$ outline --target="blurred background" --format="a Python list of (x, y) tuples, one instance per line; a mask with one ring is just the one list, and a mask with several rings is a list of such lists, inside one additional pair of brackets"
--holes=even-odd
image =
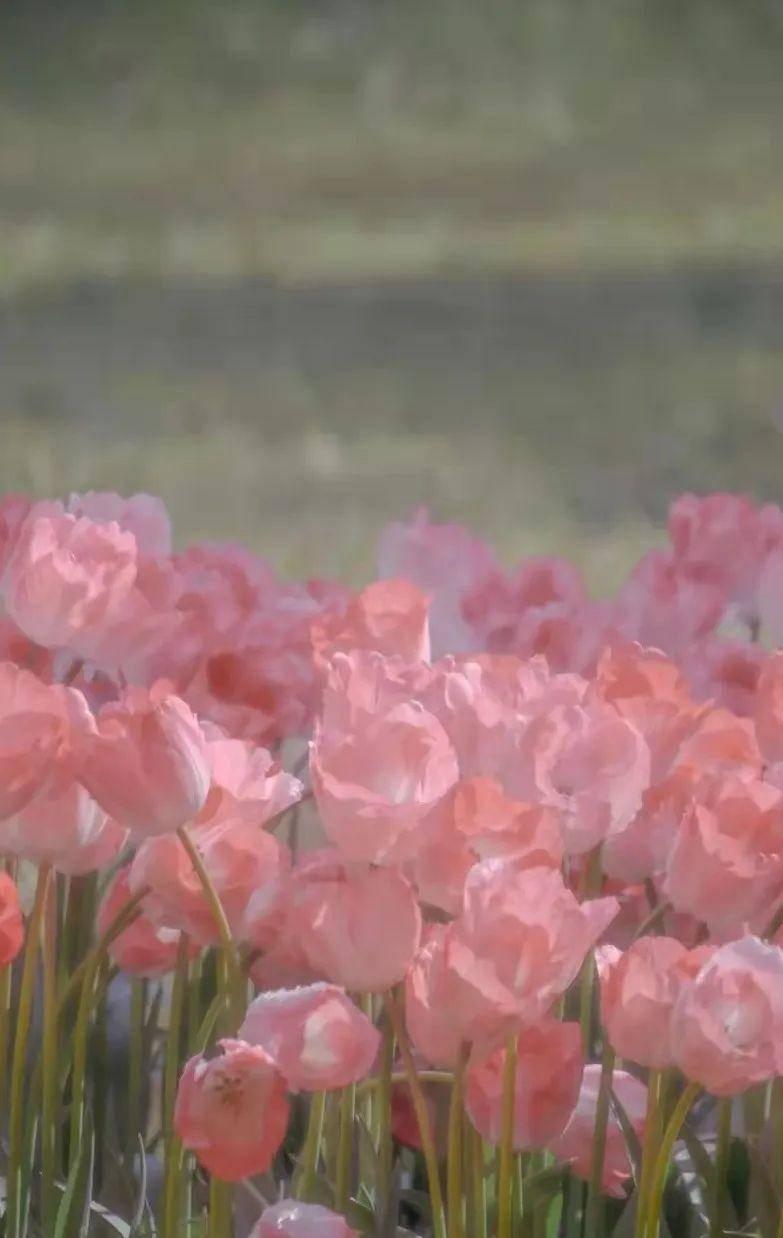
[(576, 555), (599, 590), (611, 586), (656, 535), (670, 496), (682, 489), (732, 488), (781, 499), (783, 413), (783, 2), (763, 0), (6, 0), (0, 26), (0, 482), (43, 494), (93, 487), (160, 492), (171, 506), (179, 538), (240, 538), (266, 554), (286, 573), (371, 574), (378, 528), (425, 502), (436, 518), (466, 521), (491, 539), (506, 560), (541, 549)]

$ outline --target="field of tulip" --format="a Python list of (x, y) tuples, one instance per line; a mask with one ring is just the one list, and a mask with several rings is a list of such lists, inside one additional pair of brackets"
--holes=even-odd
[(729, 494), (683, 495), (670, 508), (667, 545), (644, 556), (612, 599), (592, 600), (574, 564), (533, 557), (507, 572), (487, 545), (461, 526), (432, 523), (425, 511), (383, 532), (376, 580), (357, 592), (333, 580), (283, 581), (264, 560), (233, 544), (204, 543), (174, 551), (167, 513), (159, 499), (90, 492), (58, 502), (7, 496), (0, 505), (0, 1097), (3, 1238), (345, 1238), (359, 1234), (385, 1238), (684, 1238), (783, 1235), (783, 653), (783, 509)]

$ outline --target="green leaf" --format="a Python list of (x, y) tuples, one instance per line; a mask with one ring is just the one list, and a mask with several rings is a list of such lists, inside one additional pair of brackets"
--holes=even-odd
[(87, 1238), (88, 1232), (93, 1179), (95, 1146), (90, 1109), (85, 1111), (83, 1139), (68, 1176), (63, 1196), (58, 1210), (53, 1238)]

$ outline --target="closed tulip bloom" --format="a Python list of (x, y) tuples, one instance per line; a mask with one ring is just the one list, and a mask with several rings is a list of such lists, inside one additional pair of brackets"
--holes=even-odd
[[(176, 964), (180, 937), (179, 931), (158, 926), (150, 920), (142, 905), (137, 916), (113, 941), (109, 947), (109, 954), (114, 964), (130, 975), (147, 978), (154, 978), (164, 975), (173, 970)], [(97, 930), (101, 936), (107, 931), (132, 897), (128, 879), (129, 866), (125, 866), (118, 871), (102, 900), (97, 914)], [(192, 957), (197, 951), (198, 947), (192, 943), (189, 952)]]
[[(549, 1018), (522, 1031), (517, 1038), (517, 1067), (515, 1081), (513, 1144), (516, 1151), (545, 1146), (563, 1131), (578, 1100), (584, 1065), (579, 1024), (563, 1023)], [(495, 1145), (501, 1142), (503, 1089), (506, 1047), (499, 1047), (488, 1058), (470, 1066), (466, 1078), (465, 1106), (472, 1123), (485, 1140)]]
[(72, 875), (83, 874), (107, 865), (117, 856), (127, 840), (128, 832), (111, 819), (74, 777), (65, 764), (58, 764), (42, 790), (18, 812), (0, 823), (0, 850), (34, 862), (51, 864), (60, 872)]
[(369, 1073), (379, 1049), (380, 1037), (376, 1028), (339, 987), (330, 984), (318, 983), (306, 987), (263, 993), (251, 1003), (239, 1032), (240, 1038), (262, 1047), (276, 1064), (292, 1090), (319, 1091), (341, 1088), (358, 1081)]
[(457, 761), (444, 729), (433, 715), (415, 703), (398, 705), (381, 715), (373, 716), (341, 735), (318, 731), (311, 752), (311, 771), (315, 793), (326, 834), (347, 860), (380, 863), (410, 858), (422, 844), (424, 825), (458, 779)]
[(321, 1205), (304, 1203), (291, 1200), (285, 1200), (265, 1209), (248, 1238), (356, 1238), (358, 1232), (349, 1227), (342, 1216)]
[[(568, 1162), (573, 1173), (584, 1180), (589, 1180), (594, 1152), (595, 1124), (602, 1067), (598, 1064), (589, 1064), (585, 1068), (578, 1101), (565, 1129), (550, 1145), (550, 1149), (558, 1158)], [(610, 1111), (607, 1127), (602, 1182), (603, 1193), (622, 1199), (631, 1176), (631, 1164), (624, 1135), (616, 1118)], [(613, 1090), (639, 1140), (643, 1140), (647, 1105), (647, 1088), (625, 1071), (615, 1069), (612, 1080)]]
[(194, 1056), (186, 1064), (178, 1086), (174, 1115), (174, 1128), (184, 1147), (194, 1152), (199, 1162), (208, 1172), (226, 1181), (236, 1181), (267, 1171), (285, 1136), (290, 1110), (284, 1079), (270, 1057), (262, 1048), (234, 1039), (222, 1039), (210, 1054)]
[(0, 872), (0, 966), (5, 966), (13, 961), (21, 949), (24, 939), (24, 922), (21, 912), (17, 887), (12, 879), (8, 874)]
[(611, 946), (600, 947), (595, 954), (599, 974), (602, 1021), (612, 1047), (618, 1055), (642, 1066), (660, 1070), (672, 1065), (674, 1060), (671, 1042), (671, 1018), (674, 1005), (684, 980), (682, 965), (688, 951), (680, 942), (668, 937), (640, 937), (623, 953)]
[(34, 641), (48, 648), (68, 648), (83, 657), (89, 657), (102, 628), (117, 618), (136, 581), (138, 550), (135, 535), (120, 528), (116, 522), (100, 523), (87, 518), (65, 514), (59, 504), (43, 503), (33, 507), (19, 531), (5, 567), (2, 584), (6, 610), (15, 623)]
[(421, 929), (421, 915), (414, 891), (404, 876), (394, 869), (347, 866), (342, 863), (338, 852), (322, 851), (306, 858), (296, 871), (288, 892), (290, 924), (311, 967), (327, 979), (353, 992), (381, 992), (401, 982), (419, 945)]
[(755, 705), (755, 730), (761, 752), (768, 762), (776, 764), (783, 761), (783, 652), (777, 652), (768, 659), (759, 677)]
[(300, 800), (303, 788), (300, 781), (285, 771), (268, 750), (240, 739), (236, 739), (219, 735), (208, 737), (208, 749), (211, 772), (211, 788), (198, 819), (199, 824), (215, 824), (224, 820), (241, 821), (260, 827)]
[(714, 953), (690, 984), (684, 986), (674, 1009), (672, 1021), (672, 1041), (676, 1063), (685, 1075), (716, 1096), (736, 1095), (783, 1072), (783, 950), (751, 935), (723, 946)]
[(197, 720), (187, 705), (161, 682), (149, 689), (129, 688), (120, 700), (101, 709), (97, 717), (94, 729), (83, 737), (79, 775), (81, 780), (100, 805), (139, 839), (175, 830), (193, 819), (204, 805), (210, 786), (210, 771), (208, 745)]

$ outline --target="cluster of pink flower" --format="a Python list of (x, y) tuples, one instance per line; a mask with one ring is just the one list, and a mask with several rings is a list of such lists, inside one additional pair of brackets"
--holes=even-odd
[[(221, 1038), (183, 1066), (173, 1128), (209, 1174), (231, 1182), (268, 1172), (287, 1136), (292, 1094), (367, 1088), (377, 1152), (386, 1130), (379, 1101), (390, 1096), (393, 1137), (431, 1153), (437, 1091), (447, 1079), (484, 1144), (543, 1153), (587, 1180), (597, 1171), (604, 1193), (623, 1197), (632, 1173), (627, 1127), (645, 1144), (661, 1088), (651, 1102), (646, 1083), (664, 1071), (723, 1099), (783, 1076), (783, 654), (768, 651), (783, 634), (783, 510), (729, 495), (683, 496), (671, 508), (668, 547), (647, 554), (611, 602), (592, 601), (574, 566), (556, 559), (529, 559), (507, 574), (485, 545), (460, 527), (430, 524), (423, 513), (382, 536), (379, 580), (357, 593), (332, 582), (282, 583), (267, 564), (237, 547), (206, 544), (173, 553), (165, 508), (151, 497), (90, 493), (60, 504), (9, 497), (0, 506), (0, 852), (70, 877), (98, 871), (111, 877), (97, 919), (115, 965), (132, 976), (162, 977), (205, 949), (233, 952), (234, 992), (228, 963)], [(298, 1196), (266, 1209), (253, 1233), (335, 1238), (354, 1232), (336, 1211), (306, 1200), (307, 1172)], [(7, 963), (21, 948), (24, 929), (13, 879), (0, 883), (0, 957)], [(321, 1171), (322, 1133), (310, 1122), (308, 1180)], [(309, 846), (295, 848), (286, 827), (301, 810)], [(600, 1021), (591, 1006), (594, 965), (600, 992)], [(464, 1234), (451, 1199), (448, 1234)], [(503, 1180), (497, 1185), (498, 1233), (503, 1233)], [(429, 1157), (434, 1214), (440, 1206)], [(605, 1086), (614, 1103), (600, 1117)]]

